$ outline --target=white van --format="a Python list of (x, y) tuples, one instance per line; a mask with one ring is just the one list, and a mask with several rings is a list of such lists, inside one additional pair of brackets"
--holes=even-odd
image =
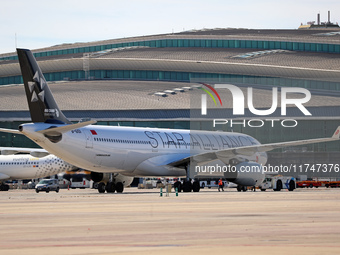
[(84, 176), (79, 176), (75, 175), (70, 178), (70, 185), (69, 187), (73, 189), (79, 188), (81, 189), (90, 188), (90, 181), (83, 177)]

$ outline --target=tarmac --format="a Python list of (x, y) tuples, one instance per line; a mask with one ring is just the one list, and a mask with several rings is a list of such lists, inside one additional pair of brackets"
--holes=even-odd
[(340, 189), (299, 189), (294, 191), (238, 192), (234, 189), (228, 189), (224, 192), (219, 192), (215, 189), (205, 189), (198, 193), (180, 193), (178, 197), (172, 192), (169, 197), (159, 195), (159, 189), (141, 190), (134, 188), (126, 188), (123, 194), (100, 194), (94, 189), (76, 190), (62, 190), (58, 193), (53, 192), (36, 194), (34, 190), (12, 190), (0, 193), (0, 254), (154, 254), (309, 254), (338, 254), (340, 247)]

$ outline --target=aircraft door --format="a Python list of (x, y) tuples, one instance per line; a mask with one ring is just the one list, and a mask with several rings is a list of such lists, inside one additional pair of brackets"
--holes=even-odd
[(85, 129), (83, 130), (86, 138), (86, 143), (85, 148), (93, 148), (93, 137), (89, 130)]

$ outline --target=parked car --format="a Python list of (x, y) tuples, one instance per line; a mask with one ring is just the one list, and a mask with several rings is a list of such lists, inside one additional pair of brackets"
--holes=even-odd
[(73, 175), (70, 179), (70, 188), (74, 189), (79, 188), (81, 189), (90, 188), (90, 181), (86, 179), (83, 175)]
[(35, 187), (36, 192), (39, 193), (41, 191), (46, 191), (44, 192), (49, 193), (49, 191), (56, 191), (58, 194), (59, 190), (59, 184), (57, 179), (44, 179), (40, 181)]

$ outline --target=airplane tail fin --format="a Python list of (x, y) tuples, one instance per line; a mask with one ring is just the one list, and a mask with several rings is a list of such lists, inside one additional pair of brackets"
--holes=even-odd
[(47, 122), (54, 123), (67, 124), (71, 123), (64, 115), (60, 110), (56, 102), (37, 63), (35, 58), (30, 50), (24, 49), (17, 49), (17, 51), (25, 89), (31, 117), (33, 122)]

